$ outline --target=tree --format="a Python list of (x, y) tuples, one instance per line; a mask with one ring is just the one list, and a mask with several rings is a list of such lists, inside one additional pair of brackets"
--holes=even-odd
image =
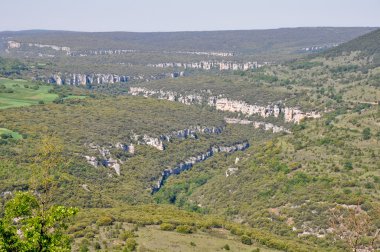
[(362, 136), (364, 140), (369, 140), (371, 137), (371, 132), (370, 128), (365, 128), (362, 132)]
[[(360, 246), (364, 246), (371, 251), (373, 251), (377, 248), (376, 242), (379, 237), (379, 229), (373, 224), (374, 220), (365, 211), (361, 209), (359, 204), (356, 206), (352, 206), (344, 207), (338, 206), (331, 210), (332, 217), (330, 219), (331, 226), (333, 231), (337, 237), (345, 242), (351, 249), (351, 250), (356, 252)], [(373, 215), (377, 218), (380, 212), (378, 207), (375, 206)], [(360, 243), (364, 241), (365, 245)]]
[(250, 237), (247, 235), (242, 235), (241, 238), (241, 242), (244, 244), (248, 245), (252, 245), (252, 241), (251, 237)]
[(41, 205), (36, 197), (29, 192), (18, 192), (13, 199), (8, 202), (5, 207), (4, 216), (0, 221), (0, 251), (70, 251), (70, 240), (63, 232), (67, 227), (67, 219), (76, 214), (77, 209), (75, 208), (60, 206), (52, 206), (47, 211), (43, 211)]
[(17, 192), (14, 197), (5, 204), (4, 211), (0, 220), (0, 251), (53, 251), (70, 251), (70, 241), (63, 231), (67, 228), (67, 223), (68, 219), (77, 213), (78, 209), (70, 207), (61, 206), (53, 204), (52, 197), (56, 183), (53, 178), (53, 174), (59, 169), (62, 163), (61, 153), (63, 149), (58, 140), (52, 137), (47, 137), (42, 140), (41, 148), (38, 150), (33, 167), (34, 170), (31, 189), (29, 192)]

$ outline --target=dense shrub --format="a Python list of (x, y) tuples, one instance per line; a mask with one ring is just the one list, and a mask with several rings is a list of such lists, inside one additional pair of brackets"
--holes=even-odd
[(130, 231), (126, 231), (124, 232), (120, 235), (120, 239), (124, 241), (126, 241), (128, 239), (137, 237), (137, 236), (134, 232)]
[(186, 225), (181, 225), (177, 226), (175, 230), (179, 233), (182, 233), (189, 234), (194, 232), (194, 228), (192, 226)]
[(126, 247), (127, 251), (132, 251), (136, 250), (137, 244), (137, 243), (135, 239), (128, 239), (126, 243)]
[(167, 223), (163, 223), (160, 225), (160, 229), (166, 231), (171, 231), (175, 229), (175, 226), (173, 224)]
[(364, 130), (363, 128), (362, 134), (363, 140), (369, 140), (371, 137), (371, 132), (370, 128), (365, 128)]
[(114, 220), (112, 217), (108, 216), (101, 216), (96, 222), (97, 225), (100, 226), (108, 226), (113, 224)]
[(229, 251), (230, 249), (229, 245), (227, 244), (226, 244), (221, 248), (224, 250), (225, 250)]
[(242, 235), (241, 238), (241, 242), (244, 244), (248, 245), (252, 245), (252, 239), (247, 235)]

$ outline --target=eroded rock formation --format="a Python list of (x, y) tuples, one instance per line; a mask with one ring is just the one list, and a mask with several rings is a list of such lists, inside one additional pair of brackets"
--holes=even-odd
[(232, 118), (225, 118), (226, 123), (231, 124), (251, 125), (252, 125), (256, 128), (260, 128), (266, 131), (272, 131), (272, 133), (277, 133), (282, 132), (291, 133), (289, 130), (284, 127), (275, 125), (271, 123), (261, 122), (251, 121), (246, 119)]
[(93, 150), (98, 151), (99, 155), (100, 153), (100, 158), (98, 159), (97, 157), (93, 156), (84, 156), (89, 164), (90, 164), (95, 167), (102, 166), (112, 168), (115, 172), (116, 174), (120, 176), (120, 167), (121, 161), (114, 158), (113, 158), (109, 149), (110, 148), (103, 147), (93, 144), (89, 144), (88, 147)]
[[(283, 113), (285, 122), (298, 123), (305, 118), (317, 118), (322, 117), (320, 113), (314, 111), (308, 112), (302, 112), (299, 108), (287, 107), (280, 103), (276, 104), (272, 104), (265, 106), (247, 104), (247, 102), (239, 100), (234, 100), (223, 97), (225, 95), (218, 96), (194, 94), (182, 94), (173, 91), (153, 90), (142, 87), (130, 87), (129, 93), (132, 95), (139, 95), (147, 97), (154, 97), (159, 99), (163, 99), (180, 102), (188, 105), (195, 104), (202, 104), (206, 102), (208, 106), (214, 107), (218, 110), (232, 112), (240, 113), (246, 116), (258, 115), (264, 118), (271, 116), (278, 118)], [(267, 127), (272, 128), (276, 131), (280, 128), (272, 127), (268, 124)]]
[(166, 179), (170, 176), (174, 174), (179, 174), (184, 171), (190, 169), (197, 163), (204, 161), (209, 158), (220, 152), (232, 153), (238, 151), (243, 151), (249, 147), (249, 142), (240, 143), (230, 146), (214, 146), (207, 150), (205, 153), (197, 155), (197, 156), (189, 158), (172, 168), (163, 170), (158, 180), (152, 189), (152, 193), (158, 192), (163, 185)]
[(175, 101), (180, 102), (187, 105), (198, 104), (202, 104), (203, 100), (203, 97), (199, 95), (193, 94), (183, 95), (173, 91), (153, 90), (148, 89), (140, 87), (130, 87), (129, 93), (135, 96), (140, 95), (146, 97), (154, 97), (159, 99), (163, 99), (171, 101)]
[(168, 78), (176, 78), (184, 76), (184, 72), (170, 72), (168, 73), (163, 73), (148, 75), (132, 75), (134, 76), (126, 75), (122, 75), (107, 73), (106, 74), (98, 73), (85, 74), (77, 73), (63, 73), (65, 74), (57, 73), (53, 74), (49, 77), (41, 76), (37, 76), (33, 79), (49, 83), (60, 85), (71, 85), (80, 86), (96, 84), (103, 84), (124, 83), (132, 80), (137, 81), (148, 81), (161, 79)]
[(257, 63), (259, 62), (245, 62), (243, 63), (227, 61), (201, 61), (199, 62), (186, 63), (176, 62), (170, 62), (153, 64), (149, 64), (146, 66), (150, 67), (163, 68), (173, 68), (196, 69), (201, 69), (206, 70), (217, 69), (221, 71), (224, 70), (241, 70), (245, 71), (246, 70), (253, 69), (263, 66)]

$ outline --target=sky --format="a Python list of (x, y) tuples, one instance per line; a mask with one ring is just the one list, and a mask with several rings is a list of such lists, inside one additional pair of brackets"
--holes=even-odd
[(84, 31), (131, 31), (138, 32), (181, 31), (228, 30), (267, 29), (289, 27), (335, 26), (344, 27), (363, 26), (380, 27), (380, 0), (230, 0), (83, 0), (0, 0), (0, 31), (38, 29)]

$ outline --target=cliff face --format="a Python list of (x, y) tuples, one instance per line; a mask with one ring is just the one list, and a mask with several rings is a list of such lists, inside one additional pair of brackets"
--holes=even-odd
[(95, 167), (101, 166), (110, 168), (114, 170), (117, 175), (120, 175), (122, 161), (114, 158), (111, 153), (111, 149), (119, 149), (127, 152), (133, 155), (135, 152), (135, 145), (131, 142), (135, 142), (139, 145), (148, 145), (157, 149), (161, 151), (165, 150), (164, 142), (168, 142), (174, 138), (182, 140), (189, 138), (198, 138), (198, 134), (220, 134), (224, 130), (223, 126), (218, 127), (196, 126), (192, 126), (182, 130), (172, 132), (167, 134), (163, 134), (158, 137), (151, 137), (147, 135), (140, 135), (134, 134), (130, 140), (131, 143), (127, 144), (121, 143), (119, 142), (114, 145), (101, 146), (91, 143), (87, 146), (91, 151), (97, 153), (97, 156), (93, 156), (85, 155), (84, 157), (89, 164)]
[[(120, 160), (113, 158), (109, 149), (112, 146), (108, 147), (109, 148), (99, 146), (100, 145), (89, 144), (88, 146), (91, 150), (99, 152), (100, 158), (98, 158), (94, 156), (84, 156), (87, 162), (93, 166), (96, 167), (100, 166), (107, 167), (114, 170), (117, 175), (120, 176), (120, 164), (122, 163)], [(115, 146), (118, 147), (118, 145)]]
[(254, 105), (250, 105), (243, 101), (233, 100), (231, 100), (227, 98), (219, 98), (214, 96), (209, 98), (208, 105), (215, 107), (216, 107), (217, 110), (233, 112), (238, 112), (247, 115), (253, 115), (255, 114), (265, 118), (266, 117), (272, 116), (277, 117), (280, 115), (281, 111), (280, 107), (277, 105), (269, 105), (265, 107), (263, 106)]
[(206, 70), (217, 69), (221, 71), (224, 70), (244, 70), (242, 71), (258, 68), (262, 66), (256, 62), (246, 62), (242, 63), (227, 61), (201, 61), (199, 62), (186, 63), (176, 62), (170, 62), (154, 64), (150, 64), (146, 65), (149, 67), (164, 68), (170, 68), (177, 67), (187, 69), (199, 69)]
[(313, 111), (305, 113), (298, 108), (286, 107), (281, 104), (272, 104), (267, 106), (253, 105), (247, 103), (247, 102), (239, 100), (233, 100), (223, 97), (211, 96), (205, 97), (198, 94), (191, 94), (185, 95), (172, 91), (152, 90), (141, 87), (131, 87), (129, 91), (130, 95), (141, 95), (147, 97), (155, 97), (159, 99), (165, 99), (171, 101), (177, 101), (188, 105), (195, 104), (204, 104), (207, 100), (207, 105), (214, 107), (218, 110), (232, 112), (240, 113), (247, 116), (258, 115), (264, 118), (271, 116), (278, 118), (283, 113), (285, 122), (298, 123), (305, 118), (318, 118), (322, 116), (318, 112)]
[(76, 85), (97, 84), (110, 84), (118, 82), (126, 82), (131, 79), (129, 78), (131, 77), (123, 75), (107, 74), (77, 74), (73, 73), (75, 74), (67, 74), (63, 75), (55, 74), (46, 80), (46, 82), (61, 85), (65, 84), (68, 85)]
[(184, 171), (190, 169), (197, 163), (204, 161), (209, 158), (220, 152), (231, 153), (238, 151), (243, 151), (249, 147), (249, 142), (243, 142), (230, 146), (214, 146), (209, 149), (204, 153), (194, 157), (191, 157), (180, 163), (176, 166), (172, 168), (163, 170), (158, 180), (152, 189), (152, 193), (158, 192), (168, 177), (174, 174), (179, 174)]
[(266, 131), (272, 131), (272, 133), (277, 133), (282, 132), (291, 133), (289, 130), (281, 126), (277, 126), (271, 123), (260, 122), (252, 121), (244, 119), (234, 118), (225, 118), (226, 123), (231, 124), (251, 125), (256, 129), (261, 128)]
[(145, 81), (156, 80), (166, 78), (175, 78), (184, 76), (184, 72), (172, 72), (168, 73), (162, 73), (151, 75), (132, 75), (134, 76), (126, 75), (121, 75), (106, 73), (107, 74), (97, 73), (86, 74), (72, 73), (59, 74), (61, 73), (52, 74), (50, 77), (39, 76), (35, 77), (36, 80), (59, 85), (73, 85), (78, 86), (82, 85), (103, 84), (124, 83), (133, 80), (141, 81)]
[(142, 144), (151, 146), (159, 150), (163, 150), (165, 149), (164, 142), (168, 142), (173, 138), (179, 139), (181, 140), (189, 138), (198, 138), (198, 134), (220, 134), (224, 130), (224, 126), (215, 127), (199, 126), (192, 126), (190, 127), (182, 130), (176, 131), (171, 132), (171, 133), (161, 135), (158, 137), (151, 137), (147, 135), (140, 136), (136, 134), (132, 137), (138, 144)]
[(146, 97), (154, 97), (159, 99), (163, 99), (171, 101), (175, 101), (180, 102), (187, 105), (198, 104), (202, 104), (203, 100), (203, 97), (195, 94), (183, 95), (173, 91), (153, 90), (145, 89), (147, 88), (137, 87), (130, 87), (129, 93), (132, 95), (136, 96), (140, 95)]

